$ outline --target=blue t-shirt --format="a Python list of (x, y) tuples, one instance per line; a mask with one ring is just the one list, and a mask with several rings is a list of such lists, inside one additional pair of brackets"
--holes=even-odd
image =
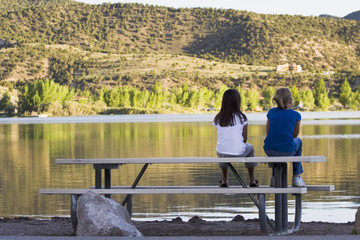
[(300, 113), (295, 111), (291, 109), (282, 109), (277, 107), (269, 110), (267, 117), (269, 121), (269, 130), (264, 142), (264, 150), (273, 150), (281, 152), (291, 152), (296, 150), (296, 145), (293, 139), (293, 135), (294, 129), (296, 122), (301, 120), (301, 116)]

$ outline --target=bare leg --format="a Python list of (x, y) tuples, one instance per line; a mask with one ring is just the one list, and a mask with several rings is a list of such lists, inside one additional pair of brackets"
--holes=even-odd
[(248, 168), (249, 177), (250, 183), (250, 185), (253, 184), (257, 183), (255, 181), (254, 172), (254, 168)]
[(227, 184), (228, 182), (227, 173), (228, 169), (226, 168), (224, 169), (222, 169), (222, 184)]

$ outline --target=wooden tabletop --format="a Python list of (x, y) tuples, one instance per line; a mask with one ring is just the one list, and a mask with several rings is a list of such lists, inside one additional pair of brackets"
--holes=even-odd
[(249, 163), (253, 162), (266, 163), (298, 162), (326, 162), (326, 156), (281, 156), (279, 157), (228, 157), (224, 158), (214, 157), (179, 157), (157, 158), (108, 158), (68, 159), (55, 159), (55, 164), (143, 164), (147, 163), (152, 164), (163, 164), (186, 163), (218, 163), (222, 162), (241, 163)]

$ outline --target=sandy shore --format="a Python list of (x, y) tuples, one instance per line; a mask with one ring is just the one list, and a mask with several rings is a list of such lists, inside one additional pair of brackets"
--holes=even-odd
[[(136, 222), (133, 223), (144, 236), (255, 236), (262, 235), (257, 219), (251, 220), (243, 220), (242, 216), (238, 216), (231, 221), (227, 222), (222, 221), (214, 222), (208, 222), (196, 217), (194, 217), (185, 223), (179, 217), (170, 221)], [(69, 218), (53, 218), (49, 220), (42, 220), (27, 218), (5, 218), (0, 220), (0, 236), (74, 236), (75, 234)], [(311, 222), (309, 223), (302, 223), (299, 231), (290, 235), (351, 235), (354, 222), (342, 223)]]

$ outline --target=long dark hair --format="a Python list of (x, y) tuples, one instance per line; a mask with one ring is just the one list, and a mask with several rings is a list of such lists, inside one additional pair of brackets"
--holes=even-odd
[(214, 121), (215, 125), (220, 125), (221, 127), (234, 126), (235, 124), (235, 116), (239, 117), (241, 124), (242, 122), (247, 120), (247, 117), (242, 112), (240, 108), (241, 102), (241, 97), (239, 92), (235, 89), (229, 89), (225, 91), (223, 95), (221, 108), (219, 113), (215, 116)]

